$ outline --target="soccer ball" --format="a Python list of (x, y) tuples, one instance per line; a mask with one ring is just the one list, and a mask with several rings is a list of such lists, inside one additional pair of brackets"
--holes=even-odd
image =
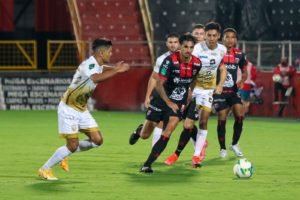
[(275, 82), (281, 83), (282, 82), (282, 78), (279, 74), (275, 74), (272, 76), (272, 80)]
[(254, 171), (254, 170), (253, 166), (251, 162), (245, 158), (241, 158), (243, 159), (239, 159), (235, 165), (234, 164), (233, 170), (234, 174), (239, 178), (247, 178), (251, 177)]

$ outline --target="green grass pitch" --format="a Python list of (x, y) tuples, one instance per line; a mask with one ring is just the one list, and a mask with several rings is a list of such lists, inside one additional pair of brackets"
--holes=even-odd
[[(64, 140), (58, 138), (57, 129), (57, 117), (55, 111), (0, 111), (0, 152), (1, 156), (0, 167), (0, 200), (29, 199), (35, 200), (53, 199), (58, 200), (109, 199), (113, 200), (126, 199), (130, 200), (151, 199), (178, 199), (231, 200), (235, 199), (250, 200), (266, 200), (275, 199), (294, 200), (300, 198), (300, 126), (299, 121), (261, 118), (247, 118), (244, 122), (244, 129), (240, 145), (246, 157), (254, 163), (254, 174), (252, 178), (244, 180), (236, 178), (233, 174), (232, 168), (237, 159), (233, 156), (232, 152), (228, 152), (228, 158), (222, 161), (218, 156), (219, 150), (216, 131), (216, 117), (212, 117), (209, 122), (209, 127), (207, 156), (203, 163), (203, 167), (199, 169), (191, 169), (192, 145), (189, 144), (178, 161), (174, 166), (165, 166), (162, 161), (175, 150), (182, 125), (181, 123), (173, 134), (165, 150), (157, 161), (153, 164), (154, 174), (150, 175), (138, 173), (138, 170), (149, 154), (151, 147), (151, 140), (140, 140), (134, 147), (128, 144), (129, 135), (136, 127), (140, 123), (144, 121), (144, 113), (116, 112), (93, 112), (104, 137), (104, 145), (99, 148), (87, 152), (77, 153), (70, 157), (70, 173), (63, 172), (57, 165), (54, 169), (55, 175), (61, 179), (55, 182), (44, 181), (37, 177), (37, 170), (52, 154), (58, 147), (64, 144)], [(230, 116), (227, 125), (227, 146), (231, 140), (233, 121)]]

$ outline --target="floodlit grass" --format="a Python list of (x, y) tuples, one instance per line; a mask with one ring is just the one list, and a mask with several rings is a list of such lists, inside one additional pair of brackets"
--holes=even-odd
[[(204, 199), (231, 200), (239, 198), (245, 200), (296, 199), (300, 198), (300, 125), (299, 121), (261, 118), (247, 118), (244, 123), (244, 131), (240, 141), (240, 145), (246, 157), (253, 162), (255, 170), (252, 178), (244, 180), (236, 178), (233, 174), (232, 169), (236, 159), (230, 151), (227, 159), (221, 160), (218, 156), (219, 150), (216, 131), (216, 118), (212, 117), (209, 122), (209, 127), (207, 156), (203, 163), (203, 167), (199, 169), (191, 169), (192, 146), (189, 144), (178, 161), (174, 166), (165, 166), (162, 161), (175, 150), (182, 125), (174, 132), (167, 147), (158, 160), (153, 164), (154, 174), (150, 175), (140, 174), (138, 170), (149, 154), (151, 147), (151, 140), (139, 141), (134, 147), (128, 144), (129, 135), (136, 127), (140, 123), (144, 121), (144, 113), (116, 112), (94, 112), (93, 115), (98, 122), (104, 137), (104, 145), (98, 149), (74, 154), (70, 158), (70, 172), (65, 173), (57, 165), (54, 169), (55, 175), (61, 179), (55, 182), (44, 181), (37, 177), (37, 170), (52, 154), (58, 147), (64, 144), (64, 140), (58, 138), (57, 129), (57, 117), (55, 111), (0, 111), (0, 142), (1, 163), (0, 168), (0, 200), (35, 199), (39, 200), (48, 199), (62, 200), (87, 199), (127, 199), (131, 200), (148, 199)], [(230, 117), (227, 124), (227, 146), (231, 140), (233, 121)]]

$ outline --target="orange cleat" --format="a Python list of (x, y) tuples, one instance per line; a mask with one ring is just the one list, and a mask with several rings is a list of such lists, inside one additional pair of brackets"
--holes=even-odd
[(202, 167), (202, 164), (199, 156), (193, 156), (192, 159), (192, 167), (196, 168), (201, 167)]
[(174, 152), (172, 155), (167, 158), (164, 162), (166, 165), (171, 165), (175, 163), (178, 159), (179, 158)]

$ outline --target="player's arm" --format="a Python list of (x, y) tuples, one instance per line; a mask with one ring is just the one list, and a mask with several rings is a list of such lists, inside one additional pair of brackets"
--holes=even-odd
[(119, 62), (110, 70), (103, 71), (102, 73), (95, 73), (90, 76), (90, 79), (95, 83), (97, 83), (103, 81), (112, 77), (119, 73), (121, 73), (129, 70), (129, 65), (130, 64), (122, 62)]
[(164, 85), (165, 81), (167, 80), (170, 73), (170, 68), (172, 64), (168, 56), (162, 63), (160, 69), (159, 73), (156, 79), (156, 84), (155, 88), (160, 96), (171, 109), (176, 113), (179, 109), (177, 105), (178, 104), (176, 104), (170, 100), (165, 90)]
[(226, 79), (227, 75), (227, 71), (226, 67), (222, 61), (219, 67), (220, 76), (220, 80), (217, 86), (216, 85), (215, 93), (217, 94), (221, 94), (223, 90), (224, 83)]
[(239, 63), (239, 67), (242, 73), (241, 82), (240, 80), (239, 88), (242, 88), (248, 76), (247, 65), (248, 64), (244, 54), (242, 54), (242, 58)]
[(148, 81), (147, 90), (146, 92), (144, 104), (146, 108), (148, 108), (150, 104), (150, 97), (156, 85), (156, 78), (154, 78), (158, 76), (158, 74), (157, 73), (153, 71)]

